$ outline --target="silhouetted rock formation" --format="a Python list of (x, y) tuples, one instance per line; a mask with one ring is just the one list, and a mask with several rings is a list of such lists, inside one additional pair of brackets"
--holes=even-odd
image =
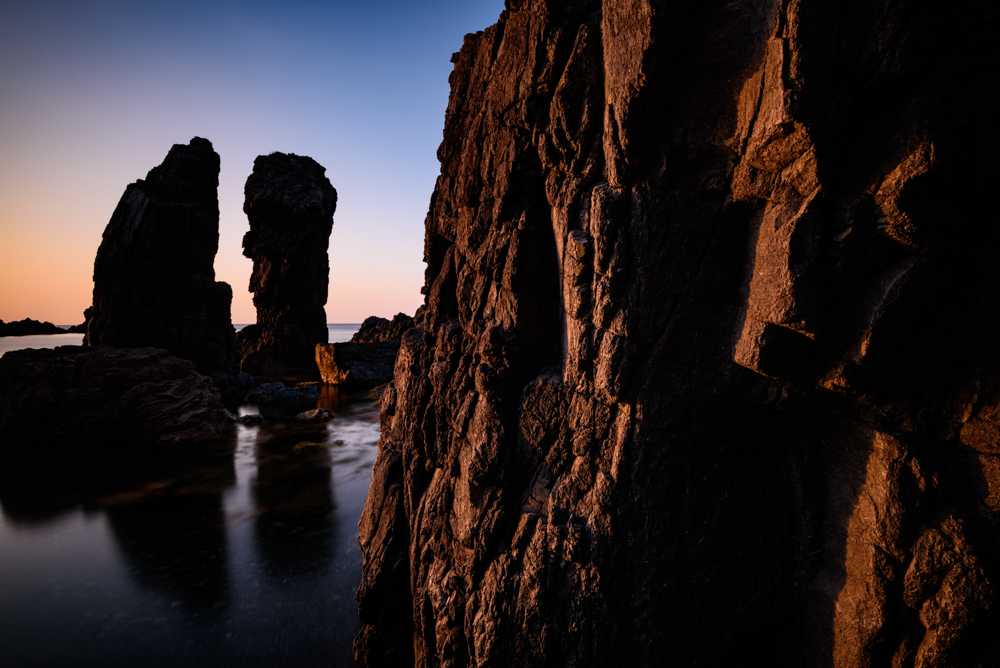
[(414, 326), (414, 318), (399, 312), (391, 321), (377, 316), (371, 316), (365, 319), (358, 331), (353, 336), (350, 342), (359, 343), (389, 341), (399, 341), (407, 330)]
[(244, 254), (255, 262), (249, 286), (257, 312), (257, 323), (240, 330), (237, 339), (242, 371), (257, 375), (315, 375), (314, 350), (316, 344), (328, 342), (328, 331), (324, 307), (328, 296), (329, 268), (328, 247), (338, 195), (325, 175), (325, 169), (310, 158), (291, 154), (274, 153), (255, 159), (254, 169), (246, 184), (244, 210), (250, 222), (250, 230), (243, 239)]
[(230, 423), (210, 379), (198, 374), (191, 362), (168, 355), (167, 351), (148, 348), (131, 348), (65, 346), (52, 349), (31, 349), (7, 352), (0, 360), (0, 454), (7, 456), (45, 456), (47, 449), (136, 444), (172, 445), (227, 437), (230, 433)]
[(455, 62), (438, 179), (426, 227), (426, 308), (423, 324), (404, 335), (394, 384), (382, 395), (382, 439), (360, 532), (365, 567), (357, 601), (364, 626), (355, 646), (360, 665), (679, 666), (974, 666), (1000, 663), (997, 590), (1000, 570), (1000, 227), (992, 194), (998, 178), (998, 5), (975, 0), (936, 6), (898, 1), (687, 2), (511, 0), (497, 25), (467, 39)]
[(69, 327), (66, 331), (70, 333), (80, 333), (85, 334), (87, 333), (87, 329), (93, 313), (92, 307), (88, 307), (84, 312), (84, 319), (81, 324)]
[(228, 284), (215, 281), (214, 262), (219, 240), (218, 180), (220, 161), (208, 140), (196, 137), (188, 145), (174, 144), (163, 163), (151, 170), (146, 178), (127, 187), (106, 229), (95, 261), (93, 305), (84, 344), (124, 347), (150, 346), (165, 348), (175, 355), (192, 361), (201, 373), (232, 370), (235, 363), (235, 333), (230, 320), (231, 289)]
[(66, 333), (71, 330), (62, 329), (52, 323), (46, 321), (42, 322), (31, 319), (26, 319), (7, 323), (0, 319), (0, 336), (16, 336), (37, 335), (60, 334)]

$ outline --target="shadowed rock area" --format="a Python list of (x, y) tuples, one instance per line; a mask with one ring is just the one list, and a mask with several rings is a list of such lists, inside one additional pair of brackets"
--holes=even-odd
[(83, 345), (109, 345), (119, 347), (161, 347), (182, 358), (191, 360), (202, 374), (235, 369), (235, 334), (230, 317), (232, 290), (228, 284), (215, 281), (214, 262), (219, 240), (218, 178), (221, 161), (208, 140), (196, 136), (188, 145), (174, 144), (163, 163), (150, 171), (145, 179), (128, 185), (106, 229), (95, 260), (93, 304)]
[(315, 358), (322, 381), (329, 385), (377, 385), (392, 380), (395, 361), (400, 347), (400, 340), (386, 340), (367, 342), (352, 342), (316, 345)]
[(365, 565), (357, 602), (364, 627), (354, 646), (359, 664), (409, 666), (983, 666), (1000, 664), (997, 590), (1000, 571), (1000, 224), (991, 194), (998, 177), (998, 5), (972, 0), (945, 5), (894, 0), (658, 2), (523, 0), (509, 3), (496, 25), (467, 39), (455, 59), (437, 182), (426, 223), (425, 317), (403, 336), (394, 383), (382, 394), (380, 450), (359, 531)]
[(325, 169), (309, 157), (277, 153), (256, 158), (253, 172), (246, 182), (244, 211), (248, 216), (250, 228), (243, 240), (244, 255), (253, 260), (254, 266), (249, 286), (257, 312), (257, 323), (241, 330), (237, 336), (241, 371), (257, 375), (317, 375), (314, 353), (315, 345), (329, 341), (324, 307), (328, 296), (329, 266), (328, 247), (338, 195), (325, 175)]
[(53, 349), (30, 349), (6, 352), (0, 360), (0, 455), (6, 458), (43, 458), (59, 448), (77, 451), (89, 446), (99, 449), (117, 445), (168, 446), (226, 438), (231, 434), (231, 425), (210, 378), (198, 374), (190, 361), (171, 356), (163, 349), (64, 346)]

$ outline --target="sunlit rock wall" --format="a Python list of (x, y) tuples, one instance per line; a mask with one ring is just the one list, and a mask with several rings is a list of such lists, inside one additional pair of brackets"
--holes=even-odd
[(358, 600), (364, 627), (354, 647), (361, 665), (676, 666), (973, 666), (1000, 663), (997, 628), (1000, 494), (1000, 224), (990, 195), (998, 179), (996, 5), (986, 2), (707, 0), (695, 2), (511, 0), (495, 26), (468, 38), (455, 60), (438, 180), (427, 221), (424, 320), (404, 336), (393, 385), (383, 396), (380, 450), (359, 535), (366, 562)]

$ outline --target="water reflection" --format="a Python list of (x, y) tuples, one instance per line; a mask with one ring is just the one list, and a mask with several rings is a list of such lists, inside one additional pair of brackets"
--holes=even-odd
[(227, 555), (223, 505), (221, 494), (203, 494), (182, 493), (148, 498), (137, 502), (110, 506), (104, 510), (129, 572), (139, 584), (165, 596), (174, 605), (180, 603), (190, 608), (203, 610), (223, 607), (227, 599)]
[(266, 575), (281, 578), (307, 576), (329, 560), (335, 531), (337, 527), (331, 483), (331, 460), (327, 445), (327, 424), (322, 422), (276, 425), (262, 425), (258, 431), (255, 453), (257, 470), (251, 490), (256, 509), (254, 531), (258, 550), (267, 563)]
[(0, 653), (6, 666), (39, 663), (47, 665), (351, 665), (350, 645), (358, 627), (354, 595), (360, 576), (360, 553), (356, 541), (356, 527), (367, 489), (378, 436), (377, 414), (369, 396), (349, 396), (335, 390), (322, 395), (320, 405), (336, 415), (331, 422), (282, 421), (238, 427), (234, 441), (216, 450), (160, 457), (61, 454), (58, 459), (0, 468)]

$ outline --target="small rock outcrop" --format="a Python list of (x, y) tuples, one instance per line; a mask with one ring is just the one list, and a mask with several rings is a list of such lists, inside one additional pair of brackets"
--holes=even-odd
[(348, 343), (318, 344), (315, 350), (315, 360), (323, 382), (330, 385), (347, 385), (370, 386), (382, 384), (392, 380), (395, 362), (403, 334), (414, 326), (414, 318), (399, 312), (391, 321), (377, 316), (369, 316)]
[(29, 349), (8, 352), (0, 358), (0, 457), (43, 456), (47, 449), (124, 445), (172, 445), (228, 438), (231, 424), (210, 379), (197, 373), (192, 362), (172, 356), (163, 349), (65, 346), (52, 349)]
[(403, 313), (399, 313), (390, 320), (376, 316), (371, 316), (365, 319), (358, 331), (353, 336), (350, 342), (357, 343), (392, 341), (400, 341), (407, 330), (413, 327), (415, 323), (413, 318)]
[(689, 0), (509, 0), (498, 24), (466, 39), (455, 59), (437, 182), (426, 223), (423, 321), (403, 335), (394, 381), (382, 394), (379, 450), (359, 534), (364, 563), (358, 602), (363, 628), (354, 647), (359, 666), (772, 666), (849, 668), (1000, 665), (1000, 289), (1000, 219), (993, 194), (1000, 179), (999, 3), (967, 0), (945, 4), (887, 0)]
[(356, 343), (352, 342), (316, 345), (315, 360), (323, 382), (329, 385), (361, 385), (371, 386), (387, 382), (392, 379), (395, 362), (400, 346), (400, 340), (379, 341)]
[(61, 334), (74, 331), (60, 328), (52, 323), (46, 321), (42, 322), (31, 319), (25, 319), (20, 321), (6, 322), (0, 319), (0, 337), (7, 336), (17, 336), (38, 335)]
[(257, 312), (257, 322), (241, 330), (237, 335), (241, 371), (257, 375), (287, 376), (304, 375), (315, 376), (314, 350), (316, 345), (329, 341), (325, 307), (328, 295), (329, 269), (328, 247), (338, 195), (325, 175), (325, 169), (309, 157), (279, 153), (256, 158), (253, 172), (246, 182), (244, 210), (251, 225), (243, 240), (244, 254), (255, 262), (249, 286)]
[(174, 144), (163, 163), (150, 171), (145, 179), (128, 185), (105, 231), (95, 260), (93, 304), (83, 345), (127, 347), (149, 346), (168, 349), (171, 354), (192, 361), (201, 373), (233, 370), (235, 363), (235, 334), (230, 317), (232, 290), (228, 284), (215, 281), (214, 262), (219, 240), (218, 178), (221, 160), (208, 140), (196, 136), (188, 145)]

